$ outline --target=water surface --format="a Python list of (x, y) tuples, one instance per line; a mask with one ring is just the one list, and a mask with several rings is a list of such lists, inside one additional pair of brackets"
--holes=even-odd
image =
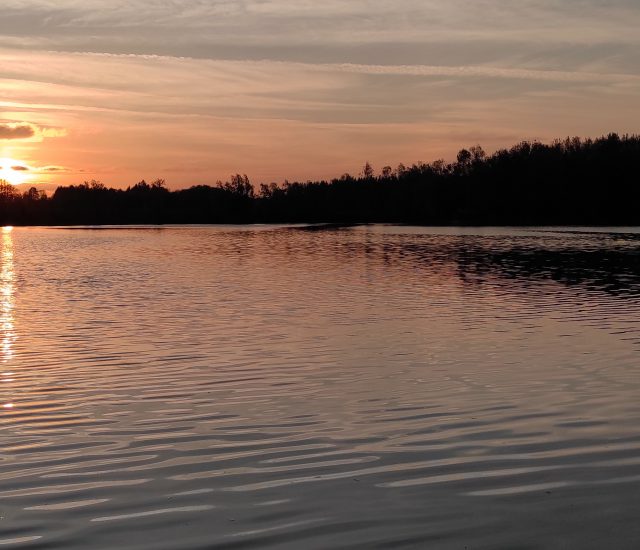
[(637, 548), (640, 544), (640, 399), (640, 232), (635, 229), (564, 230), (458, 229), (369, 226), (312, 231), (296, 227), (198, 227), (101, 229), (27, 228), (5, 229), (0, 236), (0, 548), (122, 549), (297, 548)]

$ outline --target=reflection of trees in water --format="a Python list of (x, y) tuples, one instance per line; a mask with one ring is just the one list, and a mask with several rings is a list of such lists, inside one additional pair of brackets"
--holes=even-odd
[(494, 250), (483, 248), (471, 248), (458, 252), (456, 259), (460, 278), (470, 284), (481, 284), (489, 277), (497, 277), (515, 280), (523, 278), (536, 281), (554, 281), (569, 286), (579, 286), (584, 289), (602, 291), (613, 295), (640, 296), (640, 248), (621, 248), (582, 250), (573, 248), (557, 249), (538, 249), (513, 247), (507, 250)]
[[(640, 234), (582, 234), (575, 232), (556, 237), (470, 236), (446, 236), (422, 235), (418, 238), (407, 237), (407, 242), (397, 235), (393, 242), (380, 243), (375, 251), (388, 267), (408, 262), (430, 273), (445, 276), (454, 274), (467, 285), (507, 284), (514, 290), (518, 287), (530, 286), (538, 282), (552, 281), (568, 286), (578, 286), (585, 290), (601, 291), (610, 295), (631, 296), (640, 296)], [(361, 243), (349, 243), (344, 250), (350, 255), (367, 252), (367, 247)]]
[(568, 286), (578, 286), (586, 290), (601, 291), (611, 295), (640, 296), (640, 234), (621, 233), (565, 231), (561, 232), (536, 230), (531, 236), (510, 234), (504, 229), (504, 234), (488, 236), (474, 235), (429, 234), (427, 230), (417, 229), (417, 233), (379, 233), (365, 228), (353, 229), (327, 224), (314, 227), (313, 231), (284, 228), (264, 236), (271, 250), (278, 250), (287, 257), (308, 256), (310, 261), (326, 267), (334, 262), (352, 263), (359, 258), (382, 270), (398, 270), (397, 276), (435, 276), (443, 278), (456, 277), (467, 285), (502, 284), (512, 290), (529, 289), (537, 283), (552, 281)]

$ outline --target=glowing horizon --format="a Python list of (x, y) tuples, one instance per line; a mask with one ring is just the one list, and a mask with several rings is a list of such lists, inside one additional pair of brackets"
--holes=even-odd
[(25, 163), (10, 157), (0, 157), (0, 180), (3, 180), (13, 185), (19, 185), (29, 183), (32, 177), (31, 170), (29, 166)]
[(524, 140), (639, 132), (640, 118), (636, 105), (640, 89), (639, 40), (640, 10), (631, 0), (614, 0), (605, 7), (592, 0), (583, 3), (527, 0), (507, 8), (498, 0), (472, 4), (459, 0), (356, 0), (315, 3), (286, 0), (186, 2), (78, 0), (8, 0), (0, 26), (0, 109), (0, 157), (17, 163), (1, 170), (0, 179), (43, 187), (98, 179), (111, 186), (127, 186), (144, 179), (164, 178), (172, 188), (229, 179), (229, 174), (246, 173), (254, 183), (336, 177), (345, 172), (357, 173), (367, 160), (376, 168), (454, 157), (458, 149), (480, 143), (488, 152)]

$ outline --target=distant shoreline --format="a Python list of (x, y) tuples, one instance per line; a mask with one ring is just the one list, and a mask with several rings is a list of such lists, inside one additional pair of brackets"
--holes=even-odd
[(640, 233), (640, 223), (636, 225), (495, 225), (435, 225), (400, 223), (380, 223), (376, 222), (360, 223), (321, 223), (225, 223), (173, 224), (85, 224), (63, 225), (42, 224), (24, 225), (17, 224), (0, 226), (0, 229), (29, 228), (95, 230), (138, 230), (218, 228), (267, 229), (282, 229), (315, 232), (378, 226), (389, 227), (451, 230), (452, 229), (485, 231), (493, 229), (500, 230), (527, 230), (552, 233), (557, 231), (588, 234), (613, 232), (618, 233)]
[(460, 150), (455, 162), (418, 163), (411, 166), (385, 167), (377, 174), (367, 162), (358, 176), (346, 174), (334, 180), (262, 184), (256, 189), (245, 175), (238, 174), (214, 186), (200, 185), (173, 191), (167, 189), (162, 179), (149, 183), (143, 181), (125, 189), (112, 189), (96, 181), (58, 188), (51, 196), (32, 188), (21, 194), (10, 184), (0, 181), (0, 225), (43, 226), (214, 224), (329, 224), (334, 227), (373, 223), (447, 227), (640, 226), (640, 135), (609, 135), (595, 139), (568, 138), (548, 144), (526, 141), (488, 156), (480, 146)]

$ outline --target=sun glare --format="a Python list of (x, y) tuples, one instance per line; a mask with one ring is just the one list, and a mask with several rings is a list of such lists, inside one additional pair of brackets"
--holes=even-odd
[(0, 158), (0, 180), (4, 180), (13, 185), (18, 185), (27, 182), (30, 178), (29, 167), (25, 165), (25, 163), (9, 157)]

